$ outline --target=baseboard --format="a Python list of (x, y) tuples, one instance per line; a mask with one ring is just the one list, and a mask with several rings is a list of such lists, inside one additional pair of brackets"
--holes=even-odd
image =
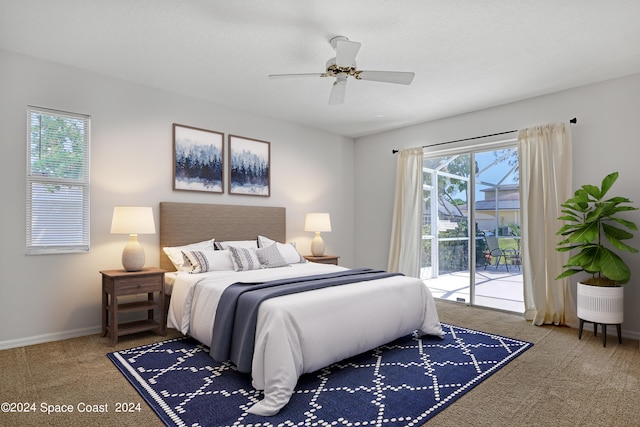
[(53, 333), (21, 338), (10, 340), (0, 341), (0, 350), (4, 350), (14, 348), (56, 341), (90, 335), (102, 332), (101, 331), (101, 326), (90, 327)]
[[(623, 335), (622, 333), (623, 338), (628, 338), (638, 340), (640, 340), (640, 333), (633, 331), (627, 331), (625, 332), (623, 328)], [(608, 336), (609, 334), (609, 329), (608, 327), (607, 334)], [(615, 332), (615, 328), (613, 328), (614, 330)]]

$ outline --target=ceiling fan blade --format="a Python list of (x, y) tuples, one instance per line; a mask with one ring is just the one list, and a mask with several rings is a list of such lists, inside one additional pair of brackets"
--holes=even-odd
[(340, 67), (351, 67), (355, 65), (355, 58), (361, 46), (361, 43), (344, 40), (338, 40), (336, 43), (336, 52), (337, 50), (336, 59), (336, 65)]
[(361, 71), (357, 79), (366, 80), (402, 84), (407, 85), (411, 83), (416, 73), (410, 72), (380, 71)]
[(294, 78), (315, 77), (323, 77), (325, 73), (304, 73), (300, 74), (275, 74), (267, 76), (271, 79), (288, 78)]
[(335, 105), (344, 103), (346, 90), (346, 80), (347, 76), (343, 72), (336, 77), (336, 81), (333, 84), (330, 95), (329, 101), (329, 105)]

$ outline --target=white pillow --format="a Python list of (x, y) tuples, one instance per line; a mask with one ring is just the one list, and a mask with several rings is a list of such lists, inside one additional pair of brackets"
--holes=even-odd
[(262, 266), (266, 268), (272, 268), (289, 266), (290, 265), (282, 256), (276, 245), (271, 245), (264, 248), (260, 248), (255, 251)]
[(236, 247), (247, 248), (258, 249), (258, 245), (257, 240), (245, 240), (241, 241), (231, 241), (215, 242), (216, 249), (222, 250), (229, 249), (230, 246)]
[(305, 258), (300, 255), (296, 248), (294, 243), (284, 244), (268, 238), (264, 236), (258, 235), (258, 244), (260, 248), (265, 248), (275, 244), (279, 251), (281, 255), (287, 263), (291, 264), (308, 262)]
[(259, 235), (258, 238), (258, 247), (261, 248), (265, 248), (277, 242), (264, 236)]
[(231, 253), (231, 256), (235, 271), (245, 271), (258, 269), (262, 268), (255, 249), (251, 248), (247, 248), (230, 246), (229, 249)]
[(234, 267), (229, 250), (221, 250), (206, 249), (200, 250), (183, 251), (184, 256), (187, 258), (192, 267), (191, 271), (188, 273), (202, 273), (212, 271), (233, 271)]
[(215, 250), (214, 253), (214, 271), (234, 271), (234, 266), (230, 250)]
[(200, 242), (176, 247), (163, 247), (164, 252), (172, 262), (177, 271), (189, 271), (193, 268), (184, 256), (183, 251), (209, 249), (213, 249), (215, 239), (211, 239)]
[(287, 263), (291, 264), (308, 262), (304, 257), (300, 255), (296, 248), (292, 243), (284, 244), (277, 242), (275, 244), (279, 251), (281, 255)]

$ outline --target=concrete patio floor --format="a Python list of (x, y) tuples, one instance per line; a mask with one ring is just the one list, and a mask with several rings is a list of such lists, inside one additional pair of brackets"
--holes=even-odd
[[(475, 291), (476, 295), (474, 305), (518, 313), (524, 313), (522, 280), (522, 271), (511, 265), (508, 272), (504, 266), (497, 269), (493, 266), (487, 266), (486, 270), (482, 267), (475, 271)], [(442, 275), (434, 279), (426, 279), (425, 281), (435, 298), (466, 303), (470, 303), (470, 271), (461, 271)]]

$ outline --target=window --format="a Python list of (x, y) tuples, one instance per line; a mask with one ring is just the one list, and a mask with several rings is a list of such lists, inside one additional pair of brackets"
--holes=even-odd
[(27, 118), (26, 229), (26, 246), (28, 255), (43, 254), (89, 252), (89, 205), (90, 175), (89, 170), (90, 126), (90, 116), (32, 107), (27, 108)]

